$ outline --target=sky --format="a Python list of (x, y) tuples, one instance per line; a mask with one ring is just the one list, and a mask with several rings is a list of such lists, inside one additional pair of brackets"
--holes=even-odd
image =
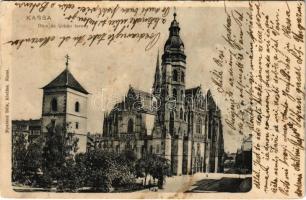
[[(161, 37), (155, 46), (150, 51), (145, 51), (146, 42), (121, 41), (116, 43), (111, 46), (103, 45), (88, 47), (73, 47), (66, 45), (59, 48), (54, 46), (39, 48), (22, 48), (18, 50), (12, 48), (8, 50), (14, 59), (10, 61), (11, 75), (11, 87), (12, 91), (11, 102), (11, 119), (19, 119), (40, 118), (42, 107), (42, 87), (46, 85), (65, 69), (65, 55), (70, 54), (69, 68), (73, 75), (90, 94), (88, 98), (88, 131), (94, 133), (102, 133), (103, 115), (105, 111), (109, 111), (116, 102), (126, 95), (129, 85), (145, 91), (150, 91), (153, 83), (157, 52), (163, 53), (164, 44), (168, 36), (168, 29), (173, 18), (171, 11), (165, 24), (160, 24), (156, 27), (161, 33)], [(185, 52), (187, 56), (186, 73), (186, 88), (201, 85), (204, 92), (211, 90), (215, 100), (221, 109), (222, 119), (227, 115), (226, 108), (228, 106), (213, 84), (209, 72), (214, 66), (212, 58), (217, 55), (217, 48), (225, 45), (222, 35), (225, 30), (223, 25), (226, 21), (226, 16), (223, 7), (185, 8), (181, 7), (177, 9), (177, 19), (181, 28), (180, 35), (185, 45)], [(224, 124), (224, 139), (225, 151), (234, 152), (241, 146), (241, 136), (229, 131), (228, 127)], [(15, 20), (16, 26), (12, 26), (11, 35), (17, 38), (26, 35), (33, 34), (34, 25), (28, 25)], [(41, 35), (61, 32), (74, 34), (80, 30), (60, 29), (52, 30), (40, 29), (35, 33)], [(20, 16), (21, 14), (16, 11), (13, 15)]]

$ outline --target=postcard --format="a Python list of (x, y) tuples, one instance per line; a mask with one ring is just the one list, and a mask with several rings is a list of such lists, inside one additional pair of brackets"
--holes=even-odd
[(6, 197), (24, 198), (159, 199), (169, 198), (182, 199), (249, 199), (300, 198), (304, 197), (305, 164), (305, 3), (301, 1), (103, 1), (11, 1), (1, 3), (0, 56), (1, 87), (0, 114), (1, 196)]

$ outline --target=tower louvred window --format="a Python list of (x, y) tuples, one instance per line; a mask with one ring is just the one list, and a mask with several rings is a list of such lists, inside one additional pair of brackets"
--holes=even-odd
[(173, 70), (173, 81), (178, 81), (178, 74), (177, 70)]
[(75, 112), (79, 112), (80, 110), (80, 106), (79, 102), (76, 102), (75, 105)]
[(173, 92), (173, 97), (176, 98), (177, 98), (177, 91), (174, 87)]
[(184, 115), (183, 113), (183, 109), (181, 107), (180, 112), (180, 119), (184, 120), (183, 119)]

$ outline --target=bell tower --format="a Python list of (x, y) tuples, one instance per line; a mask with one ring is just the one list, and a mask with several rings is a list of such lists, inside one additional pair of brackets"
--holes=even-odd
[(66, 66), (64, 70), (53, 80), (48, 84), (42, 88), (43, 90), (42, 118), (42, 131), (45, 135), (47, 132), (47, 126), (54, 125), (58, 125), (64, 128), (66, 127), (66, 131), (75, 134), (79, 139), (78, 146), (80, 151), (84, 152), (86, 149), (87, 120), (87, 95), (89, 94), (74, 77), (70, 71), (68, 67), (69, 63), (69, 57), (67, 54), (66, 59)]

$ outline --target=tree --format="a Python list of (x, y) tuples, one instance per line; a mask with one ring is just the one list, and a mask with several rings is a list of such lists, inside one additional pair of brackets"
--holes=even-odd
[(40, 184), (41, 181), (39, 175), (41, 169), (42, 157), (42, 148), (43, 138), (41, 137), (36, 138), (28, 144), (24, 134), (16, 133), (13, 136), (13, 159), (12, 174), (12, 178), (14, 182), (18, 182), (23, 184), (32, 185)]
[(57, 186), (59, 187), (57, 187), (59, 191), (66, 191), (73, 192), (77, 190), (78, 188), (82, 187), (83, 183), (82, 180), (84, 176), (84, 173), (82, 173), (86, 170), (84, 168), (80, 168), (72, 158), (68, 158), (65, 162), (65, 163), (61, 168), (60, 172), (59, 172), (61, 177), (58, 181)]
[(144, 177), (144, 178), (145, 186), (147, 181), (147, 176), (150, 174), (153, 163), (154, 162), (151, 155), (149, 154), (144, 156), (138, 160), (137, 161), (135, 166), (136, 172), (136, 177)]
[(115, 164), (115, 157), (112, 153), (100, 150), (92, 150), (94, 151), (90, 151), (85, 154), (84, 163), (86, 166), (86, 185), (92, 188), (93, 190), (98, 191), (108, 192), (111, 191), (112, 187), (112, 181), (115, 177), (115, 173), (116, 169)]
[(76, 180), (79, 187), (83, 187), (86, 186), (86, 181), (87, 173), (86, 168), (87, 170), (86, 161), (86, 153), (77, 153), (75, 157), (75, 168), (74, 173), (76, 174), (77, 178)]
[[(47, 134), (45, 137), (45, 143), (43, 149), (43, 156), (42, 154), (43, 162), (42, 161), (43, 174), (46, 179), (50, 179), (53, 183), (57, 183), (60, 189), (64, 189), (60, 186), (70, 180), (71, 176), (70, 172), (73, 168), (75, 163), (74, 162), (74, 154), (77, 150), (77, 146), (78, 142), (77, 138), (75, 138), (73, 133), (67, 132), (67, 128), (69, 124), (65, 126), (58, 125), (60, 124), (55, 125), (55, 123), (52, 123), (47, 126)], [(72, 186), (70, 183), (68, 186)]]
[(119, 154), (119, 155), (117, 159), (118, 164), (125, 165), (129, 168), (130, 172), (133, 173), (135, 172), (135, 166), (137, 159), (137, 157), (135, 153), (133, 152), (135, 151), (130, 150), (126, 150)]
[(170, 175), (170, 171), (171, 167), (169, 160), (166, 159), (166, 158), (158, 156), (153, 154), (152, 156), (152, 160), (154, 160), (152, 167), (151, 165), (150, 173), (154, 179), (158, 179), (158, 186), (160, 189), (163, 188), (164, 180), (165, 180), (165, 176), (169, 176)]
[(26, 143), (27, 143), (26, 140), (25, 135), (21, 133), (14, 133), (12, 139), (12, 145), (13, 149), (12, 154), (12, 161), (13, 159), (12, 166), (12, 180), (15, 182), (21, 182), (21, 183), (25, 182), (25, 178), (23, 174), (24, 171), (23, 168), (24, 163), (25, 159), (24, 155), (25, 155), (27, 150)]
[(84, 173), (77, 172), (81, 178), (82, 176), (84, 181), (84, 186), (92, 188), (95, 191), (109, 192), (117, 187), (125, 186), (134, 184), (135, 180), (133, 168), (136, 158), (131, 152), (124, 152), (120, 154), (115, 153), (97, 149), (84, 153), (86, 154), (78, 154), (76, 157), (76, 165), (78, 169), (86, 168)]
[(146, 179), (148, 175), (151, 175), (154, 179), (158, 179), (158, 185), (161, 189), (163, 185), (165, 177), (166, 176), (170, 175), (170, 162), (166, 158), (158, 156), (154, 154), (147, 154), (147, 155), (137, 161), (136, 166), (136, 176), (139, 177), (144, 177), (145, 179), (145, 185), (146, 183)]
[(132, 151), (130, 150), (126, 150), (119, 154), (116, 158), (116, 175), (114, 180), (113, 181), (113, 186), (119, 186), (131, 184), (135, 182), (135, 176), (134, 178), (135, 172), (135, 166), (137, 158), (136, 154)]
[(24, 154), (24, 163), (23, 168), (25, 177), (27, 177), (31, 182), (33, 186), (44, 184), (45, 181), (41, 179), (40, 175), (41, 171), (42, 161), (42, 150), (43, 138), (41, 137), (37, 137), (39, 138), (35, 138), (31, 143), (29, 143), (25, 156)]

